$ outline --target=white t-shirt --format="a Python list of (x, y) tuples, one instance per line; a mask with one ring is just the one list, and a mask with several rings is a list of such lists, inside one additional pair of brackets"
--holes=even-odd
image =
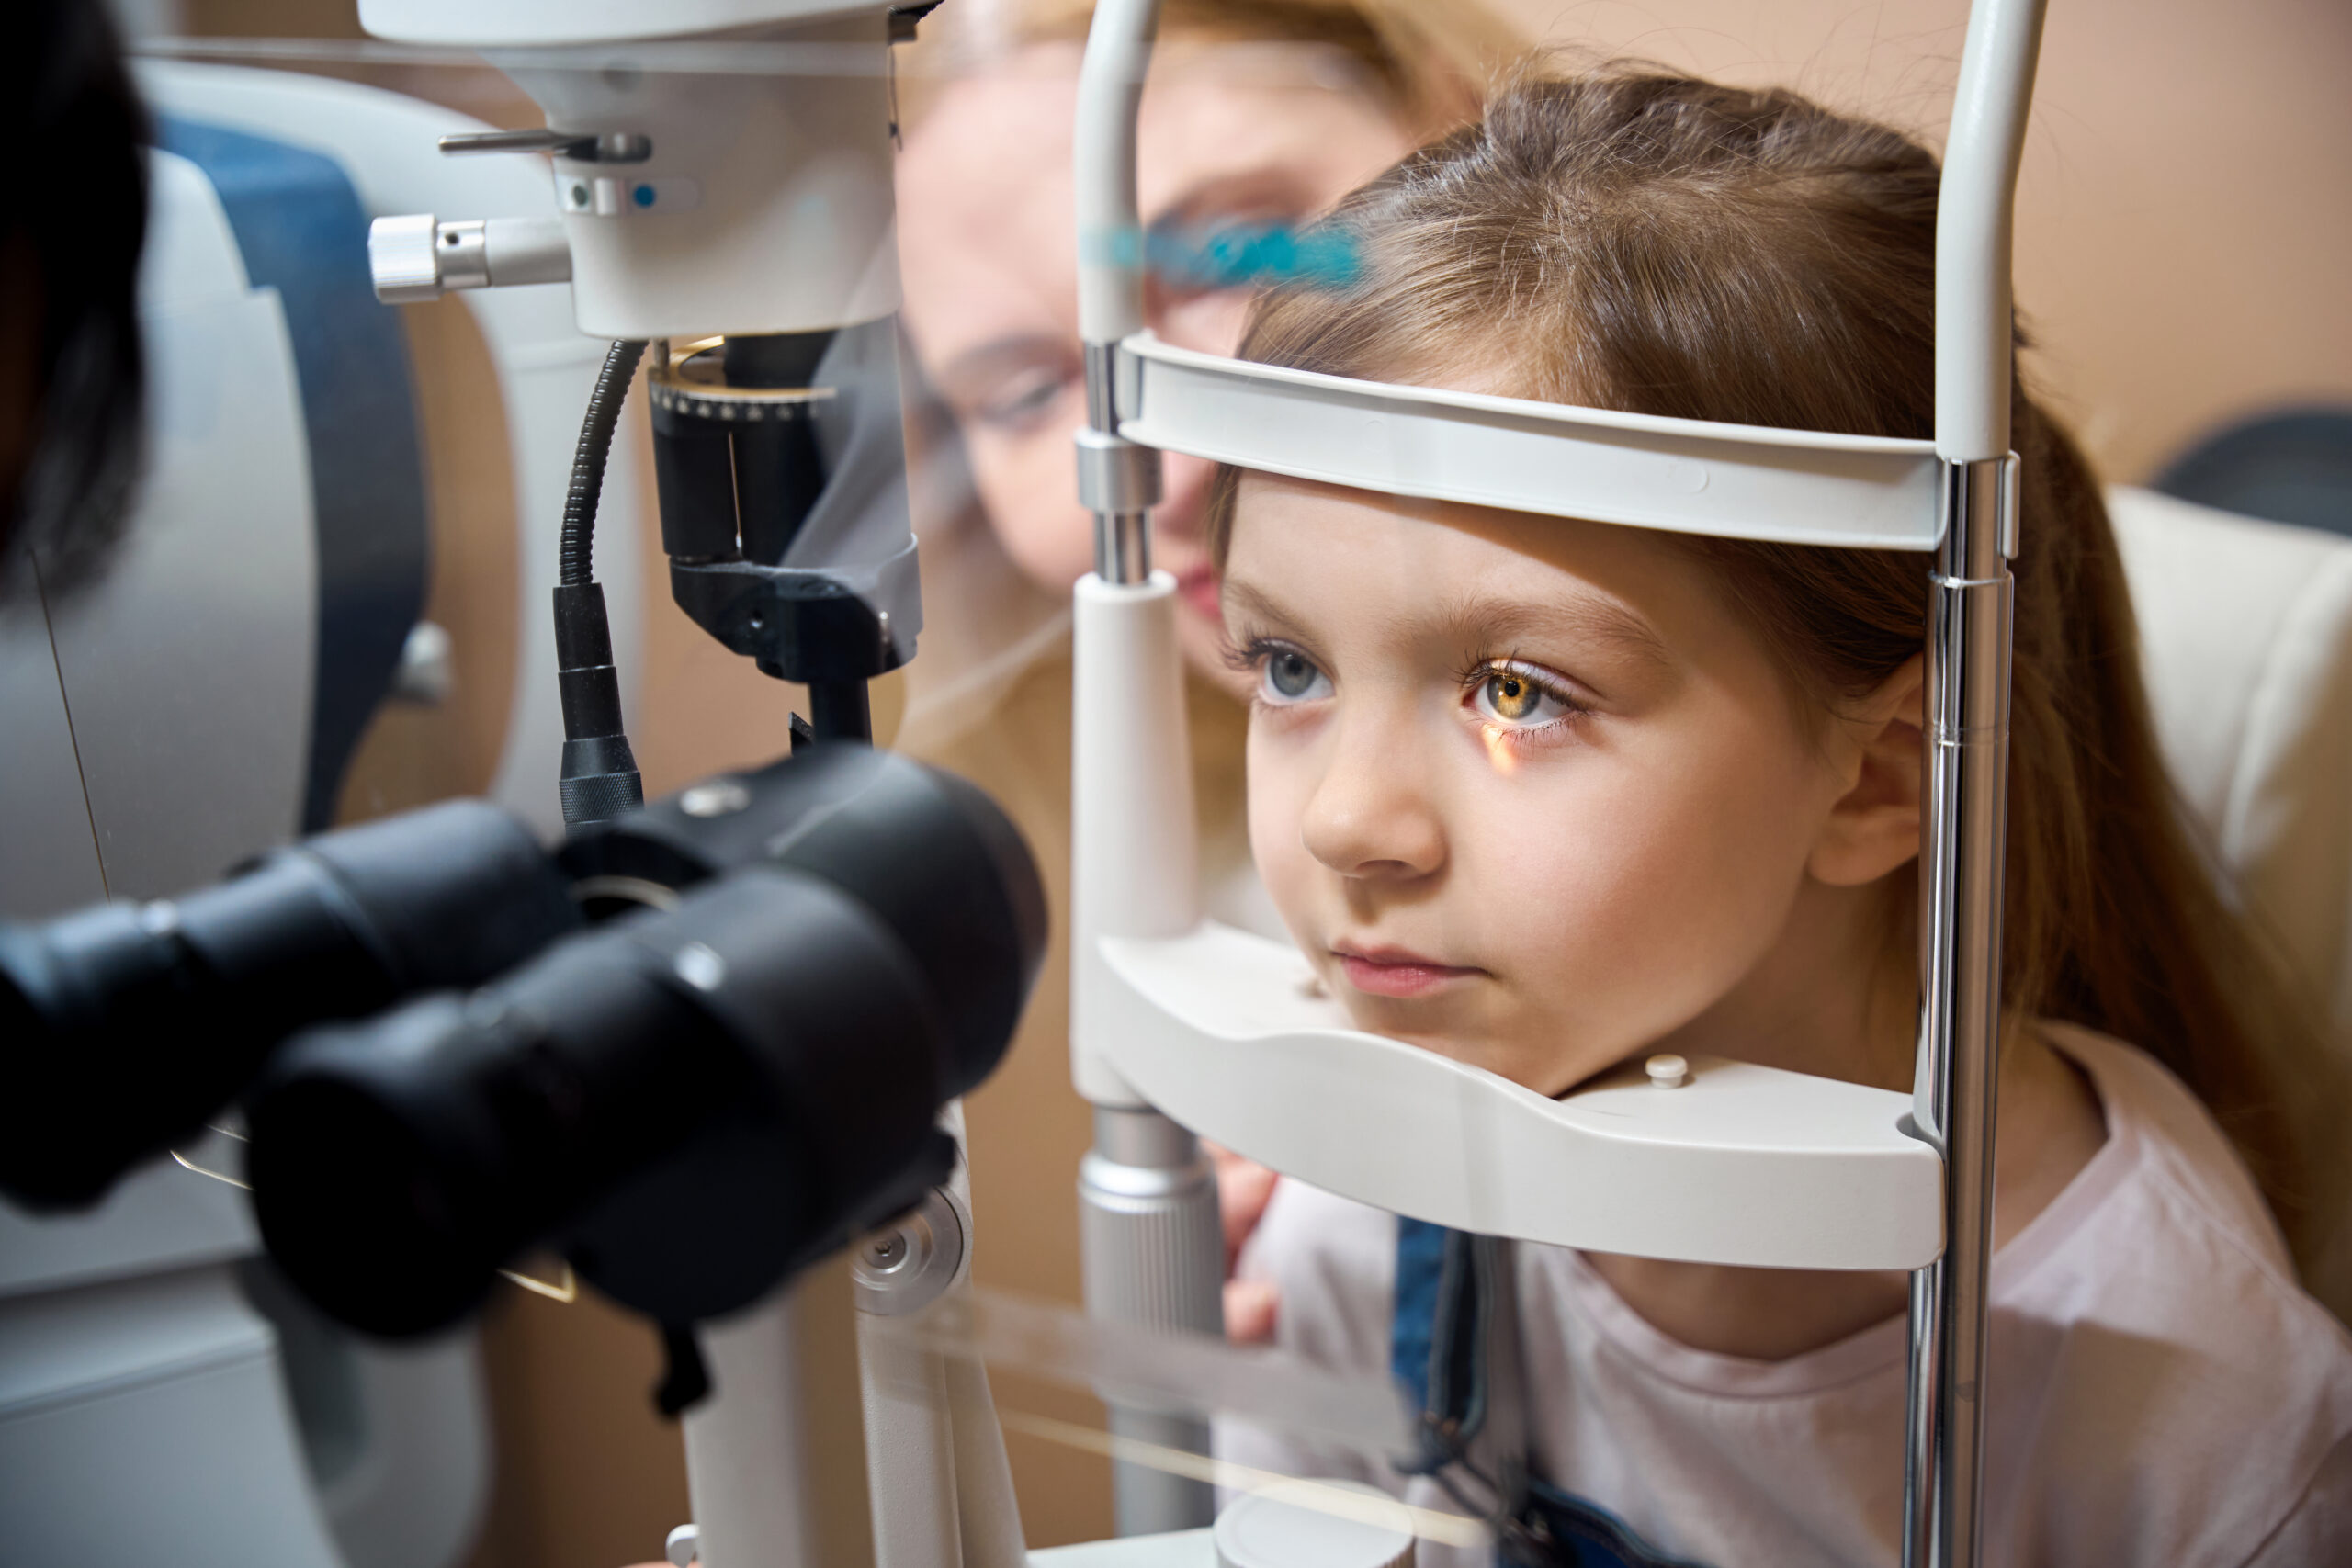
[[(2053, 1202), (1996, 1255), (1992, 1270), (1984, 1512), (1987, 1568), (2342, 1568), (2352, 1563), (2352, 1334), (2298, 1287), (2281, 1237), (2244, 1168), (2201, 1105), (2155, 1061), (2107, 1037), (2052, 1024), (2046, 1035), (2090, 1077), (2104, 1108), (2108, 1142)], [(1610, 1509), (1660, 1550), (1720, 1568), (1885, 1568), (1900, 1558), (1906, 1327), (1899, 1317), (1783, 1362), (1751, 1361), (1686, 1348), (1647, 1325), (1575, 1251), (1521, 1246), (1517, 1281), (1533, 1467), (1553, 1483)], [(1286, 1180), (1242, 1256), (1239, 1272), (1278, 1285), (1278, 1342), (1314, 1359), (1358, 1371), (1388, 1366), (1395, 1226), (1392, 1216)], [(1269, 1469), (1370, 1480), (1424, 1502), (1437, 1498), (1370, 1461), (1229, 1427), (1219, 1428), (1220, 1452)]]

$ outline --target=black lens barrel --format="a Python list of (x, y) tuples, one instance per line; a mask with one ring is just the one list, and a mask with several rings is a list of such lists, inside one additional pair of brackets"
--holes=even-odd
[(756, 770), (713, 778), (613, 823), (574, 836), (560, 853), (565, 865), (584, 886), (597, 878), (682, 888), (735, 867), (762, 863), (807, 870), (847, 891), (881, 919), (913, 959), (948, 1026), (938, 1070), (951, 1095), (965, 1092), (993, 1068), (1015, 1026), (1043, 958), (1046, 937), (1046, 898), (1033, 861), (1016, 829), (986, 795), (956, 776), (864, 745), (826, 743)]
[(520, 822), (487, 803), (464, 800), (344, 830), (264, 857), (238, 876), (175, 900), (102, 905), (40, 925), (0, 926), (0, 1097), (20, 1111), (8, 1138), (0, 1141), (0, 1192), (36, 1208), (78, 1207), (96, 1201), (125, 1170), (193, 1132), (245, 1088), (272, 1050), (293, 1030), (322, 1019), (363, 1016), (415, 989), (478, 985), (582, 923), (564, 880)]
[(944, 1026), (914, 961), (866, 908), (815, 875), (760, 867), (708, 884), (670, 910), (632, 915), (571, 939), (472, 998), (426, 997), (376, 1021), (314, 1031), (287, 1046), (249, 1104), (250, 1168), (263, 1235), (281, 1268), (326, 1312), (359, 1328), (393, 1337), (429, 1332), (457, 1321), (479, 1302), (497, 1268), (537, 1243), (553, 1241), (604, 1293), (662, 1322), (694, 1322), (748, 1305), (795, 1268), (831, 1248), (924, 1152), (944, 1088), (935, 1072)]

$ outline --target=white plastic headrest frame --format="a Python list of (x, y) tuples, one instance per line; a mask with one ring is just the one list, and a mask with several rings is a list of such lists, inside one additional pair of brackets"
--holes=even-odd
[[(1157, 23), (1158, 0), (1102, 0), (1096, 7), (1080, 82), (1076, 144), (1081, 339), (1091, 345), (1121, 344), (1121, 434), (1144, 446), (1289, 473), (1279, 446), (1295, 434), (1330, 434), (1335, 405), (1381, 419), (1351, 442), (1318, 441), (1315, 478), (1385, 493), (1435, 497), (1710, 534), (1809, 544), (1928, 549), (1939, 541), (1927, 457), (1955, 462), (2001, 458), (2009, 449), (2011, 202), (2038, 51), (2042, 0), (1981, 0), (1973, 6), (1943, 173), (1938, 240), (1936, 437), (1932, 444), (1673, 421), (1310, 376), (1173, 350), (1147, 337), (1135, 158), (1137, 111)], [(1440, 477), (1509, 451), (1493, 500)], [(1645, 450), (1665, 462), (1593, 464), (1600, 447)], [(1241, 417), (1205, 405), (1233, 398), (1263, 437), (1248, 440)], [(1684, 463), (1701, 464), (1713, 495), (1690, 503), (1694, 473)], [(1538, 432), (1562, 444), (1552, 454)]]

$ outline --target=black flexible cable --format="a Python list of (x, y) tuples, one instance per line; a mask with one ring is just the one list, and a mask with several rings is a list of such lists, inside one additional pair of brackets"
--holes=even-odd
[(560, 582), (572, 587), (592, 581), (594, 525), (609, 450), (622, 404), (647, 344), (641, 340), (621, 340), (612, 343), (593, 391), (575, 453), (562, 525), (560, 558)]
[(565, 736), (559, 784), (564, 819), (571, 828), (608, 820), (642, 805), (641, 781), (623, 728), (618, 680), (601, 588), (593, 580), (594, 527), (610, 446), (626, 393), (646, 344), (624, 339), (611, 344), (591, 397), (575, 455), (560, 536), (559, 583), (553, 592), (559, 681)]

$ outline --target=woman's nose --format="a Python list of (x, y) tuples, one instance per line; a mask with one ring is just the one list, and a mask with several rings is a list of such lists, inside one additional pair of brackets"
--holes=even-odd
[(1310, 795), (1301, 827), (1303, 844), (1316, 860), (1343, 876), (1381, 881), (1409, 881), (1428, 876), (1442, 867), (1447, 851), (1442, 821), (1416, 765), (1414, 739), (1398, 726), (1343, 725), (1334, 757)]

